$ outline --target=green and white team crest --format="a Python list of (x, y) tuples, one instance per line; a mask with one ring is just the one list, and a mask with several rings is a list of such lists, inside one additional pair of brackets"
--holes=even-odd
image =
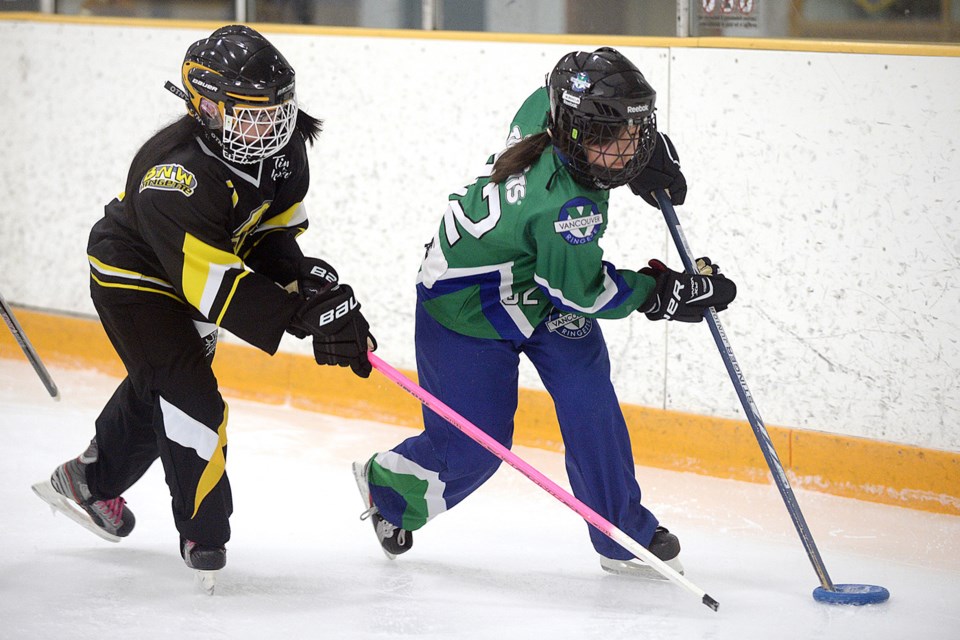
[(588, 243), (595, 239), (603, 223), (603, 216), (595, 202), (583, 196), (577, 196), (564, 204), (560, 209), (557, 220), (554, 224), (555, 231), (562, 236), (565, 241), (573, 245), (580, 245)]
[(546, 319), (546, 325), (548, 330), (569, 339), (580, 339), (590, 334), (593, 327), (593, 320), (575, 313), (571, 313), (560, 311), (553, 311)]

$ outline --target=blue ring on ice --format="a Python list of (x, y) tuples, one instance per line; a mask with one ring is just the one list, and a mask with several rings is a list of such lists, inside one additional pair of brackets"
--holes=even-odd
[(882, 586), (858, 584), (834, 584), (834, 590), (828, 590), (821, 586), (816, 588), (813, 592), (813, 597), (816, 601), (830, 604), (853, 605), (857, 606), (884, 602), (890, 598), (890, 592)]

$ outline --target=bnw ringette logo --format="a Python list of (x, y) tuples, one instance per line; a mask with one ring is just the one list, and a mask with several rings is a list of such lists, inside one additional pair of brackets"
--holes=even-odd
[(581, 245), (591, 242), (597, 235), (601, 228), (603, 221), (603, 216), (600, 212), (596, 203), (586, 197), (580, 196), (566, 202), (561, 208), (557, 220), (554, 224), (555, 232), (562, 235), (565, 241), (573, 245)]
[(593, 320), (574, 313), (568, 313), (555, 311), (547, 317), (546, 322), (548, 330), (553, 333), (557, 333), (565, 338), (572, 339), (580, 339), (587, 336), (591, 332), (593, 324)]
[(197, 181), (194, 174), (178, 164), (156, 165), (148, 170), (140, 183), (139, 192), (149, 189), (154, 189), (168, 191), (178, 191), (189, 197), (195, 192)]

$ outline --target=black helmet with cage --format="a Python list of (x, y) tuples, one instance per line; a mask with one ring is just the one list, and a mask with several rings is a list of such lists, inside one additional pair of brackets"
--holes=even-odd
[(553, 144), (577, 182), (592, 189), (609, 189), (626, 184), (642, 171), (651, 158), (656, 143), (655, 92), (635, 65), (616, 50), (608, 47), (591, 52), (571, 52), (561, 59), (547, 78), (547, 87), (550, 101), (549, 128)]
[(242, 164), (254, 163), (272, 156), (289, 142), (295, 130), (298, 110), (295, 95), (295, 72), (279, 51), (256, 30), (240, 25), (231, 25), (216, 30), (208, 37), (194, 43), (187, 50), (182, 67), (182, 81), (186, 94), (187, 109), (202, 125), (205, 138), (216, 146), (226, 160)]

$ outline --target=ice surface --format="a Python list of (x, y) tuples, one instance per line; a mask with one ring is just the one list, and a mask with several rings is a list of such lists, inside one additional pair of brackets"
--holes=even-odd
[[(0, 484), (3, 512), (0, 534), (0, 633), (1, 639), (104, 638), (478, 638), (682, 638), (710, 640), (959, 638), (960, 630), (960, 519), (800, 491), (797, 495), (834, 582), (881, 584), (892, 591), (889, 603), (865, 607), (837, 607), (814, 602), (811, 593), (819, 584), (774, 485), (757, 485), (647, 468), (637, 468), (646, 501), (682, 542), (687, 577), (721, 603), (716, 614), (688, 592), (669, 582), (638, 581), (602, 573), (579, 517), (506, 465), (474, 496), (416, 533), (415, 549), (393, 562), (384, 559), (368, 522), (358, 520), (362, 509), (349, 464), (394, 444), (414, 430), (230, 399), (228, 470), (234, 490), (233, 539), (213, 597), (203, 594), (179, 557), (167, 491), (159, 463), (125, 495), (138, 519), (132, 536), (118, 544), (107, 543), (50, 509), (29, 491), (32, 483), (48, 476), (56, 464), (82, 452), (93, 432), (93, 422), (118, 380), (93, 373), (51, 368), (64, 400), (53, 403), (26, 362), (0, 358), (0, 434), (4, 453)], [(558, 454), (518, 447), (517, 454), (566, 487), (562, 459)]]

